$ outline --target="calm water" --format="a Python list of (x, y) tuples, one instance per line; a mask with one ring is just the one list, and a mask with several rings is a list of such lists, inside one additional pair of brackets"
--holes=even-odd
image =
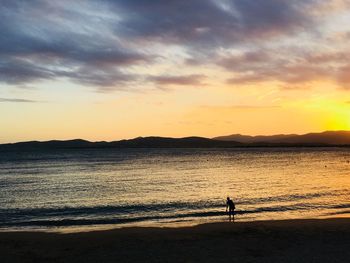
[(258, 149), (185, 149), (75, 150), (62, 150), (58, 151), (11, 153), (0, 152), (0, 229), (16, 228), (60, 229), (65, 228), (133, 224), (167, 224), (176, 222), (189, 224), (228, 219), (224, 212), (226, 196), (231, 196), (236, 203), (237, 212), (236, 221), (272, 219), (336, 217), (350, 215), (350, 149), (342, 148), (272, 148), (260, 148)]

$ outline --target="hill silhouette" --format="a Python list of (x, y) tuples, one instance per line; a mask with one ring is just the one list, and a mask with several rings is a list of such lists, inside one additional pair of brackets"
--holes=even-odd
[(96, 142), (92, 142), (80, 139), (62, 141), (58, 140), (44, 141), (45, 142), (38, 141), (20, 142), (16, 143), (0, 144), (0, 151), (6, 151), (52, 149), (63, 149), (103, 148), (222, 148), (245, 147), (287, 147), (310, 146), (350, 146), (350, 131), (327, 131), (320, 133), (310, 133), (302, 135), (291, 134), (287, 135), (253, 136), (235, 134), (227, 136), (222, 136), (213, 138), (195, 137), (174, 138), (164, 137), (139, 137), (132, 139), (108, 142), (104, 141)]
[(327, 131), (319, 133), (309, 133), (301, 135), (291, 134), (284, 135), (284, 134), (275, 135), (267, 136), (251, 136), (236, 134), (231, 135), (227, 136), (222, 136), (213, 138), (214, 140), (229, 141), (234, 141), (244, 143), (253, 143), (284, 144), (313, 144), (336, 145), (350, 145), (350, 131)]
[(223, 147), (231, 146), (232, 147), (237, 146), (241, 146), (242, 143), (231, 141), (228, 146), (227, 142), (201, 137), (190, 137), (178, 138), (160, 137), (156, 137), (153, 136), (149, 137), (139, 137), (134, 139), (124, 140), (113, 142), (110, 144), (116, 147), (125, 147), (148, 148), (152, 147), (159, 148), (188, 148)]
[(215, 137), (212, 139), (216, 140), (227, 141), (235, 141), (243, 143), (254, 143), (280, 141), (284, 139), (290, 138), (299, 135), (294, 134), (286, 135), (282, 134), (278, 135), (270, 135), (272, 136), (264, 135), (253, 136), (237, 134), (231, 134), (233, 135)]
[(41, 141), (35, 141), (23, 142), (8, 144), (0, 144), (0, 150), (25, 150), (46, 149), (85, 148), (213, 148), (234, 147), (238, 147), (244, 145), (241, 143), (232, 141), (228, 142), (199, 137), (170, 138), (166, 137), (140, 137), (132, 139), (108, 142), (103, 141), (99, 142), (91, 142), (79, 139), (62, 141), (56, 140), (40, 142)]

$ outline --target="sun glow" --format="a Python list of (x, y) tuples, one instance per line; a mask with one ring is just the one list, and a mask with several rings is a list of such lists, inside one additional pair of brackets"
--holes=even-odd
[(325, 100), (320, 100), (308, 106), (318, 111), (320, 115), (320, 121), (325, 123), (325, 129), (330, 130), (350, 130), (350, 104), (345, 102), (346, 103), (340, 103), (339, 101)]
[(329, 121), (327, 128), (329, 130), (350, 130), (350, 113), (349, 109), (343, 108), (335, 109), (335, 110), (333, 114), (333, 118)]

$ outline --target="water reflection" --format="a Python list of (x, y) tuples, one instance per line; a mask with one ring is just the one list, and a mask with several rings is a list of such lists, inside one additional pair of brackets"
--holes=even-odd
[(79, 150), (33, 153), (16, 153), (0, 155), (0, 225), (10, 221), (20, 224), (25, 219), (27, 223), (60, 221), (69, 224), (112, 223), (153, 221), (190, 220), (219, 220), (225, 217), (225, 197), (232, 196), (236, 205), (236, 220), (276, 219), (333, 216), (341, 216), (348, 212), (350, 191), (349, 160), (350, 151), (345, 148), (261, 149), (174, 149), (94, 150)]

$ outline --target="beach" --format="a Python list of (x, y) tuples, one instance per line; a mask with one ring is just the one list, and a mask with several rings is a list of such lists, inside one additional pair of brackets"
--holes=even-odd
[(1, 262), (5, 263), (10, 262), (348, 262), (350, 255), (350, 218), (338, 218), (336, 219), (309, 219), (247, 222), (218, 222), (185, 227), (128, 227), (108, 230), (70, 233), (34, 232), (0, 232), (0, 244)]

